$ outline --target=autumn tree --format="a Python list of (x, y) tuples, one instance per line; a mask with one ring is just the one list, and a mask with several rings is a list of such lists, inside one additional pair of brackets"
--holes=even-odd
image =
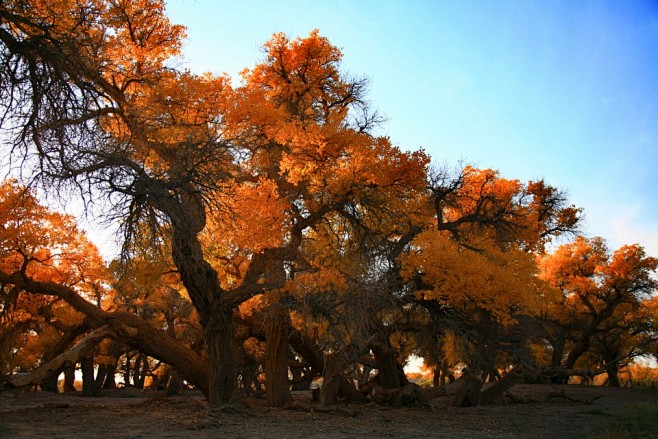
[[(277, 287), (283, 278), (271, 276), (277, 265), (296, 256), (281, 256), (297, 248), (304, 231), (330, 211), (343, 208), (385, 185), (393, 186), (424, 167), (424, 155), (403, 154), (384, 139), (370, 137), (366, 131), (377, 119), (363, 102), (364, 81), (344, 80), (337, 69), (341, 53), (315, 32), (307, 39), (291, 42), (279, 34), (266, 47), (269, 59), (245, 75), (245, 86), (233, 93), (225, 77), (199, 76), (169, 68), (165, 63), (179, 52), (183, 28), (171, 25), (164, 15), (163, 1), (36, 2), (8, 1), (0, 8), (3, 78), (4, 126), (16, 136), (12, 155), (19, 161), (28, 157), (38, 163), (35, 176), (45, 182), (72, 186), (90, 200), (92, 193), (104, 195), (130, 238), (139, 222), (149, 221), (155, 228), (163, 224), (170, 226), (172, 259), (195, 307), (204, 330), (211, 366), (209, 392), (212, 404), (234, 399), (236, 386), (232, 313), (235, 307), (268, 286)], [(284, 215), (278, 206), (274, 214), (291, 224), (282, 246), (254, 251), (239, 283), (222, 286), (216, 270), (205, 256), (199, 236), (210, 214), (221, 213), (232, 190), (264, 192), (269, 185), (283, 196)]]
[[(77, 293), (93, 302), (99, 307), (107, 305), (108, 299), (107, 290), (104, 285), (106, 274), (104, 264), (96, 249), (77, 228), (74, 220), (69, 216), (53, 212), (38, 203), (28, 189), (20, 186), (13, 181), (5, 181), (0, 187), (0, 220), (3, 226), (0, 235), (0, 269), (2, 273), (2, 309), (4, 349), (2, 354), (8, 367), (3, 374), (11, 372), (18, 368), (22, 373), (48, 361), (60, 354), (79, 336), (90, 329), (81, 315), (60, 299), (26, 292), (11, 282), (10, 275), (16, 273), (38, 280), (52, 282), (75, 289)], [(57, 392), (57, 375), (42, 383), (42, 388)], [(85, 387), (89, 392), (91, 388), (89, 377), (85, 376)]]
[(652, 324), (650, 299), (655, 293), (657, 285), (654, 274), (658, 264), (658, 259), (648, 256), (640, 245), (624, 246), (611, 253), (601, 238), (588, 239), (579, 237), (572, 243), (563, 245), (553, 253), (542, 258), (540, 265), (542, 277), (561, 293), (556, 301), (547, 303), (543, 322), (553, 353), (553, 365), (571, 369), (588, 356), (594, 356), (591, 369), (595, 370), (601, 367), (608, 375), (610, 384), (619, 386), (618, 370), (636, 357), (646, 352), (643, 348), (651, 345), (657, 339)]
[(142, 220), (150, 221), (156, 227), (163, 222), (171, 226), (173, 259), (203, 325), (211, 361), (210, 398), (213, 403), (234, 398), (231, 307), (219, 306), (224, 295), (214, 270), (204, 258), (198, 235), (205, 225), (207, 208), (214, 192), (220, 191), (233, 165), (230, 146), (221, 137), (221, 113), (227, 89), (224, 77), (197, 76), (169, 68), (165, 62), (179, 52), (183, 27), (171, 25), (164, 15), (164, 2), (142, 1), (4, 2), (0, 10), (2, 51), (3, 98), (6, 126), (15, 133), (14, 157), (32, 157), (38, 164), (35, 176), (46, 182), (75, 186), (88, 200), (103, 194), (122, 222), (128, 238)]
[[(527, 359), (526, 340), (519, 338), (519, 324), (538, 312), (541, 297), (546, 294), (546, 287), (536, 278), (537, 270), (534, 255), (544, 252), (544, 245), (556, 236), (576, 232), (581, 209), (568, 205), (564, 193), (541, 181), (525, 183), (503, 178), (495, 171), (466, 166), (453, 173), (446, 170), (436, 170), (429, 174), (426, 199), (425, 220), (417, 226), (400, 258), (399, 271), (408, 288), (405, 299), (415, 311), (415, 322), (410, 328), (425, 328), (413, 331), (417, 342), (417, 354), (426, 357), (438, 370), (455, 361), (454, 353), (458, 351), (462, 361), (486, 375), (494, 371), (504, 354), (506, 363)], [(441, 346), (446, 346), (445, 355)]]
[[(279, 308), (278, 317), (271, 318), (268, 331), (268, 359), (266, 363), (269, 397), (275, 406), (288, 401), (286, 356), (288, 324), (279, 327), (299, 298), (292, 292), (303, 282), (304, 290), (322, 294), (341, 291), (346, 278), (331, 261), (333, 251), (353, 255), (348, 248), (375, 234), (384, 235), (394, 233), (381, 227), (385, 217), (392, 218), (413, 192), (422, 188), (427, 157), (421, 152), (406, 153), (391, 145), (388, 139), (371, 135), (371, 129), (378, 120), (365, 101), (366, 81), (348, 77), (340, 71), (341, 52), (315, 30), (306, 38), (290, 39), (282, 34), (275, 35), (265, 46), (265, 61), (243, 73), (243, 85), (236, 90), (234, 107), (226, 113), (226, 133), (243, 153), (239, 164), (243, 174), (224, 193), (228, 214), (214, 215), (209, 231), (213, 236), (227, 237), (218, 249), (218, 263), (229, 276), (225, 279), (240, 285), (250, 278), (249, 270), (262, 273), (267, 288), (270, 313)], [(255, 292), (253, 286), (243, 294), (243, 301)], [(284, 343), (274, 350), (274, 339)], [(278, 355), (278, 361), (270, 360), (269, 355)]]

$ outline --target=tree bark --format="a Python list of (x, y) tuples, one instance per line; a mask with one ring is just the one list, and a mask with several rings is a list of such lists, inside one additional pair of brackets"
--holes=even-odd
[(144, 389), (145, 379), (147, 374), (149, 370), (148, 358), (145, 354), (140, 354), (137, 359), (135, 364), (134, 373), (134, 384), (136, 388), (140, 389)]
[[(323, 377), (326, 375), (329, 368), (328, 362), (334, 355), (329, 356), (328, 361), (325, 362), (323, 353), (312, 341), (309, 337), (303, 334), (298, 331), (294, 331), (290, 336), (289, 340), (295, 351), (305, 359), (310, 364), (313, 371), (322, 371)], [(340, 395), (350, 401), (361, 402), (368, 402), (367, 397), (357, 390), (351, 381), (342, 376), (342, 362), (339, 364), (340, 368), (338, 375), (338, 394), (329, 399), (335, 401), (337, 395)], [(321, 388), (320, 396), (321, 400), (323, 391)], [(333, 387), (329, 391), (336, 391)], [(324, 388), (324, 380), (323, 382), (323, 390)]]
[(586, 338), (577, 343), (572, 349), (567, 357), (564, 365), (565, 369), (573, 369), (576, 362), (589, 348), (589, 339), (587, 336)]
[(386, 389), (393, 389), (401, 387), (400, 372), (396, 357), (397, 352), (389, 345), (388, 340), (386, 340), (380, 343), (373, 344), (371, 348), (374, 354), (377, 365), (381, 385)]
[(292, 401), (288, 376), (288, 354), (290, 350), (288, 340), (290, 321), (288, 310), (275, 304), (269, 312), (265, 320), (265, 333), (267, 345), (265, 366), (268, 402), (269, 407), (284, 407)]
[(464, 382), (461, 388), (453, 400), (453, 405), (459, 407), (474, 407), (480, 405), (480, 390), (483, 384), (482, 380), (478, 377), (477, 377), (471, 375), (464, 377)]
[(231, 404), (237, 399), (237, 381), (235, 359), (235, 345), (232, 307), (216, 306), (217, 311), (211, 314), (204, 329), (204, 333), (207, 345), (210, 366), (209, 375), (209, 386), (208, 397), (210, 405)]
[(551, 364), (550, 362), (551, 367), (557, 367), (561, 366), (564, 354), (565, 342), (564, 338), (560, 337), (555, 337), (550, 340), (553, 350), (551, 356)]
[(113, 364), (109, 364), (105, 366), (107, 371), (106, 376), (102, 384), (102, 389), (116, 389), (116, 383), (115, 379), (116, 369), (116, 362)]
[(493, 385), (480, 393), (479, 402), (481, 404), (487, 404), (492, 402), (514, 385), (523, 381), (523, 370), (519, 369), (514, 369), (506, 374)]
[(323, 375), (323, 382), (320, 393), (320, 400), (319, 398), (320, 405), (324, 406), (335, 405), (337, 401), (338, 394), (340, 389), (340, 384), (343, 367), (343, 362), (337, 353), (328, 356), (327, 360), (325, 364), (325, 369)]
[(59, 393), (58, 384), (58, 382), (59, 374), (56, 374), (43, 381), (40, 385), (41, 390), (54, 393)]
[(619, 374), (619, 367), (618, 362), (614, 361), (610, 361), (605, 363), (605, 369), (608, 376), (609, 384), (612, 387), (620, 387)]
[(129, 352), (126, 353), (126, 354), (123, 371), (124, 381), (124, 386), (126, 387), (131, 386), (131, 375), (132, 371), (131, 362), (133, 355)]
[(83, 380), (82, 396), (87, 397), (98, 396), (98, 392), (95, 385), (94, 374), (94, 359), (93, 354), (87, 351), (81, 361), (82, 380)]
[(172, 368), (167, 387), (166, 392), (167, 396), (179, 395), (182, 384), (182, 381), (180, 372)]
[(100, 393), (100, 391), (103, 387), (104, 382), (109, 373), (107, 365), (103, 364), (98, 364), (98, 369), (94, 382), (95, 393)]
[(78, 390), (75, 387), (75, 371), (76, 365), (74, 364), (68, 368), (64, 370), (64, 387), (63, 392), (74, 392)]

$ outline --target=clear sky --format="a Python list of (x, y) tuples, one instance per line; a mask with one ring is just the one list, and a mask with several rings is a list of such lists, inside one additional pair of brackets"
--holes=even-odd
[(186, 67), (194, 71), (226, 72), (237, 79), (239, 70), (252, 66), (263, 56), (260, 47), (275, 31), (304, 37), (315, 27), (344, 53), (344, 71), (371, 79), (370, 100), (389, 120), (381, 131), (404, 149), (425, 148), (437, 164), (456, 165), (460, 159), (476, 165), (500, 170), (503, 176), (524, 181), (539, 178), (569, 191), (572, 202), (586, 209), (586, 234), (604, 236), (613, 248), (625, 243), (641, 242), (652, 255), (658, 256), (658, 3), (654, 0), (595, 1), (517, 0), (386, 1), (200, 0), (168, 0), (168, 14), (173, 22), (187, 26), (188, 38), (185, 47)]

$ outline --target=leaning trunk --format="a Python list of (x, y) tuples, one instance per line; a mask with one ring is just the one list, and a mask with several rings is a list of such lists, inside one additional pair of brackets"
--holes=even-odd
[(565, 361), (564, 367), (567, 369), (573, 369), (577, 360), (584, 354), (587, 352), (590, 346), (589, 338), (585, 335), (579, 342), (575, 344), (573, 348), (570, 352)]
[[(180, 371), (189, 383), (198, 387), (205, 395), (209, 397), (208, 370), (208, 362), (196, 352), (175, 339), (151, 327), (147, 322), (131, 313), (121, 312), (107, 313), (79, 296), (76, 291), (68, 287), (49, 282), (34, 281), (20, 273), (8, 276), (0, 270), (0, 281), (14, 284), (32, 293), (53, 295), (61, 298), (78, 311), (87, 315), (91, 326), (108, 325), (104, 331), (110, 330), (114, 335), (121, 339), (131, 347), (171, 365)], [(233, 360), (233, 331), (230, 308), (228, 314), (228, 327), (230, 334), (229, 354), (224, 357), (232, 364)], [(81, 360), (76, 356), (75, 361), (69, 361), (64, 367), (69, 367)], [(80, 352), (85, 352), (88, 346), (80, 347)], [(43, 380), (38, 380), (32, 384), (39, 384)], [(99, 335), (103, 338), (108, 335), (104, 333)], [(66, 357), (66, 353), (58, 357)], [(219, 355), (217, 350), (215, 357)], [(220, 333), (223, 328), (219, 327)], [(49, 373), (47, 377), (53, 376)]]

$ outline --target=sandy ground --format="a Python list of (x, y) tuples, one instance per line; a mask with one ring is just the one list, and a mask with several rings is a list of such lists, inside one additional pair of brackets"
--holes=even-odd
[(471, 408), (458, 408), (450, 406), (451, 398), (445, 397), (433, 399), (432, 408), (396, 408), (371, 404), (343, 406), (340, 411), (325, 413), (278, 409), (268, 409), (263, 400), (250, 400), (242, 407), (227, 412), (213, 413), (198, 392), (185, 392), (181, 396), (165, 398), (153, 392), (126, 389), (95, 398), (83, 398), (75, 394), (20, 393), (6, 392), (0, 393), (0, 438), (226, 438), (458, 438), (586, 438), (605, 431), (618, 417), (625, 403), (640, 402), (658, 402), (658, 392), (639, 389), (618, 389), (598, 387), (565, 386), (563, 396), (557, 396), (561, 388), (535, 385), (518, 385), (509, 390), (514, 398), (505, 398), (496, 404)]

